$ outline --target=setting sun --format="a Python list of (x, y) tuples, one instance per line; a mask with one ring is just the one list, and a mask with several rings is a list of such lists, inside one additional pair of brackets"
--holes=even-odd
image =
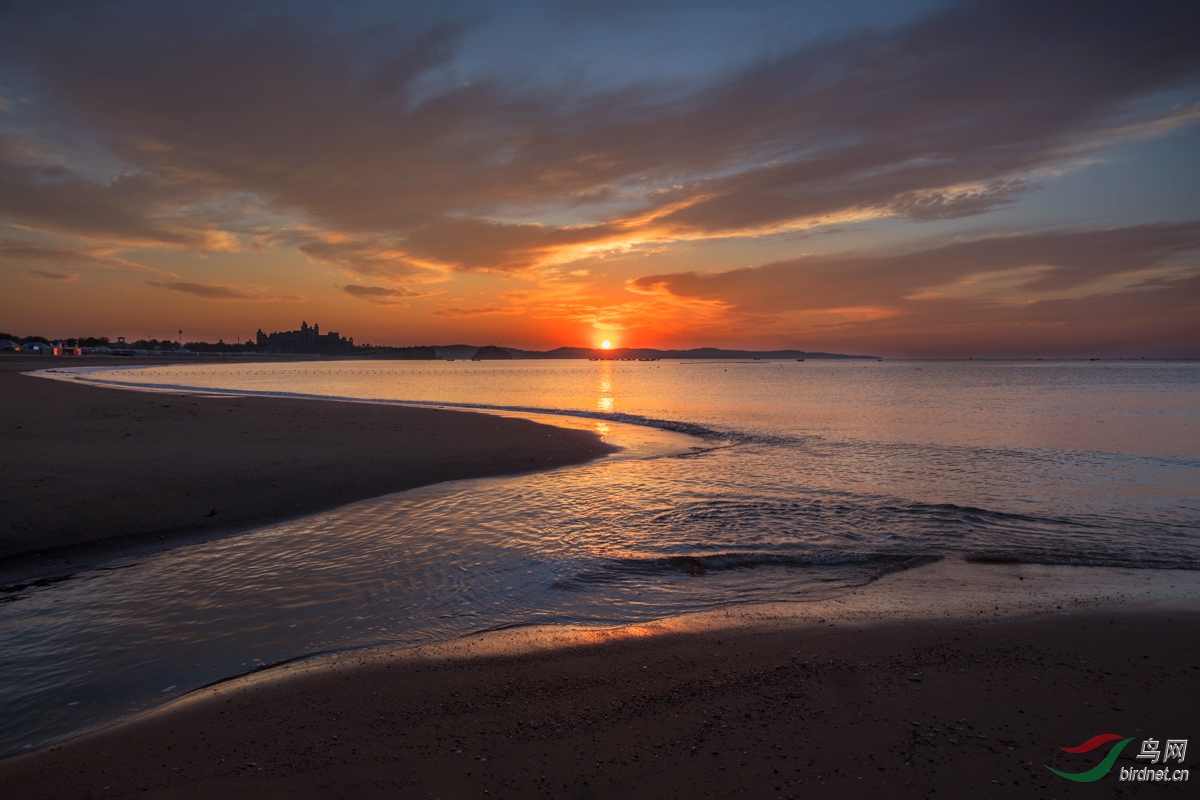
[(609, 340), (605, 340), (601, 342), (601, 348), (604, 349), (610, 349), (612, 345), (610, 341)]

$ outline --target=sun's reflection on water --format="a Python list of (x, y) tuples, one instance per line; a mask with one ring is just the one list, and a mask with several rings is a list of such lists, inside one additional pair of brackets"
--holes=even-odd
[(597, 400), (596, 407), (598, 411), (608, 413), (614, 412), (615, 404), (612, 375), (612, 367), (610, 363), (606, 362), (601, 362), (601, 370), (599, 387), (598, 391), (600, 396)]

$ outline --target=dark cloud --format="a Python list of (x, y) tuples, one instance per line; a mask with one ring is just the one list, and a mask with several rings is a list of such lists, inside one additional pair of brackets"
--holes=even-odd
[[(1200, 5), (1190, 2), (984, 0), (958, 4), (901, 28), (857, 34), (800, 48), (701, 86), (644, 84), (590, 93), (585, 86), (491, 78), (449, 82), (466, 20), (366, 26), (326, 25), (328, 17), (257, 10), (209, 14), (206, 7), (77, 4), (69, 14), (41, 13), (32, 5), (10, 25), (8, 64), (26, 72), (47, 104), (137, 169), (110, 186), (60, 164), (50, 171), (8, 158), (0, 172), (0, 214), (29, 226), (102, 238), (201, 247), (217, 247), (208, 219), (196, 207), (216, 192), (253, 192), (280, 209), (298, 209), (327, 230), (374, 247), (382, 237), (395, 245), (395, 259), (320, 242), (299, 245), (311, 256), (378, 279), (405, 280), (405, 257), (470, 270), (515, 271), (537, 263), (555, 249), (605, 242), (621, 231), (631, 239), (745, 234), (804, 221), (882, 214), (924, 220), (977, 214), (1008, 202), (1037, 185), (1037, 173), (1168, 114), (1153, 98), (1194, 81), (1200, 68)], [(497, 216), (531, 219), (550, 206), (577, 207), (602, 222), (576, 227), (500, 223)]]
[(426, 281), (436, 278), (440, 273), (415, 263), (402, 243), (385, 237), (323, 238), (318, 234), (307, 233), (290, 233), (277, 237), (277, 241), (292, 241), (301, 252), (318, 262), (332, 265), (363, 276), (399, 283)]
[(274, 295), (261, 291), (223, 284), (215, 284), (188, 282), (175, 282), (147, 281), (148, 285), (211, 300), (222, 301), (239, 301), (266, 302), (285, 301), (298, 302), (304, 299), (296, 296)]
[(1089, 344), (1121, 340), (1126, 328), (1144, 338), (1162, 334), (1165, 329), (1200, 334), (1200, 222), (1165, 225), (1148, 225), (1106, 230), (1056, 231), (1024, 235), (989, 237), (901, 255), (877, 257), (811, 257), (718, 273), (682, 273), (644, 276), (630, 284), (635, 291), (722, 304), (732, 316), (770, 328), (773, 319), (808, 317), (838, 329), (842, 342), (860, 338), (886, 347), (890, 335), (949, 353), (959, 347), (1010, 348), (1025, 343)]
[(373, 286), (353, 285), (341, 286), (343, 292), (353, 297), (382, 305), (405, 305), (404, 299), (422, 296), (418, 293), (401, 288), (390, 288)]
[(1078, 289), (1106, 277), (1144, 271), (1167, 263), (1171, 258), (1200, 249), (1200, 222), (1177, 224), (1149, 225), (1107, 230), (1057, 231), (1032, 234), (988, 237), (902, 255), (810, 257), (717, 273), (682, 273), (644, 276), (630, 285), (639, 291), (663, 291), (675, 296), (724, 302), (733, 310), (770, 313), (880, 304), (894, 306), (918, 301), (906, 300), (936, 287), (944, 287), (981, 275), (1030, 270), (1026, 276), (1017, 278), (1012, 287), (1034, 295), (1044, 292)]
[(761, 142), (775, 141), (781, 154), (768, 163), (673, 192), (669, 199), (705, 198), (672, 214), (667, 221), (702, 230), (728, 230), (861, 210), (920, 218), (974, 214), (1011, 199), (1021, 188), (1021, 174), (1071, 158), (1109, 127), (1120, 127), (1139, 117), (1132, 104), (1197, 75), (1200, 53), (1193, 45), (1200, 30), (1200, 9), (1171, 1), (1136, 7), (1124, 2), (984, 2), (961, 4), (896, 32), (862, 35), (795, 53), (752, 70), (708, 94), (702, 112), (750, 129)]
[(431, 312), (437, 316), (452, 318), (465, 318), (492, 315), (509, 315), (525, 313), (525, 309), (509, 307), (475, 307), (471, 308), (451, 307)]
[(893, 318), (844, 326), (837, 330), (837, 339), (860, 342), (870, 350), (900, 355), (929, 354), (951, 356), (1169, 356), (1195, 358), (1200, 352), (1200, 276), (1195, 273), (1168, 278), (1157, 288), (1134, 291), (1103, 291), (1083, 297), (1050, 299), (1014, 306), (975, 301), (935, 300)]
[(78, 275), (74, 273), (65, 273), (42, 270), (30, 270), (27, 274), (33, 277), (54, 282), (71, 282), (78, 279)]
[(132, 246), (165, 246), (204, 250), (236, 249), (236, 241), (199, 215), (187, 212), (194, 205), (216, 197), (212, 187), (174, 184), (151, 172), (126, 173), (101, 181), (59, 161), (33, 160), (23, 149), (4, 142), (4, 131), (0, 128), (0, 221), (6, 218), (26, 227)]

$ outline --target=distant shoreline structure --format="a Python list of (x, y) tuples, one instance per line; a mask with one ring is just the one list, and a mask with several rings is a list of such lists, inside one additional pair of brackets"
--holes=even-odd
[[(182, 359), (324, 361), (352, 360), (459, 361), (579, 360), (630, 362), (675, 361), (792, 361), (884, 361), (885, 357), (868, 354), (845, 354), (791, 350), (754, 351), (701, 348), (686, 350), (661, 350), (646, 348), (603, 349), (562, 347), (547, 351), (538, 351), (492, 345), (478, 347), (465, 344), (399, 347), (358, 345), (337, 353), (273, 352), (258, 350), (252, 343), (238, 344), (189, 342), (181, 349), (173, 342), (146, 349), (141, 341), (126, 344), (123, 339), (114, 343), (106, 339), (84, 339), (90, 343), (82, 346), (76, 338), (51, 340), (40, 336), (21, 337), (0, 333), (0, 357), (50, 356), (87, 359), (101, 357), (152, 358), (174, 360)], [(889, 362), (929, 361), (1114, 362), (1150, 361), (1161, 362), (1187, 362), (1200, 360), (1200, 356), (918, 356), (886, 357)]]
[[(71, 337), (50, 339), (39, 335), (22, 337), (0, 331), (0, 356), (37, 356), (76, 357), (113, 356), (185, 359), (391, 360), (424, 361), (556, 360), (623, 361), (803, 361), (837, 360), (884, 361), (884, 357), (872, 354), (848, 354), (788, 349), (762, 351), (708, 347), (686, 349), (561, 347), (544, 351), (530, 350), (493, 344), (480, 346), (467, 344), (404, 346), (354, 345), (354, 340), (335, 333), (320, 334), (319, 326), (303, 323), (298, 331), (267, 334), (257, 331), (256, 342), (216, 343), (170, 340), (139, 340), (127, 343), (121, 336), (114, 343), (106, 337)], [(1200, 356), (1167, 356), (1061, 355), (963, 356), (889, 356), (888, 361), (1023, 361), (1036, 362), (1083, 361), (1194, 361)]]
[(300, 329), (267, 334), (260, 328), (256, 334), (256, 346), (258, 351), (274, 355), (310, 354), (335, 356), (352, 355), (355, 348), (353, 338), (340, 337), (336, 331), (321, 335), (319, 324), (310, 327), (303, 320)]
[(545, 351), (527, 350), (490, 344), (481, 346), (464, 344), (396, 347), (389, 346), (355, 345), (354, 340), (334, 332), (322, 334), (319, 325), (309, 326), (305, 320), (298, 330), (268, 333), (259, 328), (252, 344), (249, 340), (242, 344), (146, 340), (126, 343), (124, 336), (112, 343), (107, 337), (76, 337), (52, 340), (39, 336), (19, 337), (0, 332), (0, 352), (61, 356), (204, 357), (275, 357), (331, 359), (430, 360), (457, 361), (559, 359), (619, 361), (694, 360), (775, 360), (798, 361), (821, 359), (882, 360), (880, 356), (815, 352), (790, 349), (760, 351), (709, 347), (686, 349), (561, 347)]

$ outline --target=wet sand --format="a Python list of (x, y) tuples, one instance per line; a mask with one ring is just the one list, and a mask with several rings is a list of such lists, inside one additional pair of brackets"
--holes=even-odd
[[(0, 434), (0, 582), (5, 583), (68, 571), (120, 555), (231, 533), (410, 488), (450, 480), (508, 474), (583, 462), (611, 451), (592, 433), (536, 424), (526, 420), (434, 409), (290, 399), (202, 397), (101, 388), (21, 375), (23, 371), (69, 366), (100, 366), (98, 360), (0, 356), (0, 406), (6, 411)], [(130, 367), (131, 358), (114, 363)]]
[[(1117, 783), (1120, 766), (1142, 766), (1134, 757), (1142, 738), (1193, 738), (1200, 707), (1200, 579), (1190, 573), (944, 564), (897, 575), (832, 601), (739, 609), (614, 630), (513, 630), (481, 635), (430, 648), (320, 658), (212, 687), (153, 714), (0, 764), (0, 795), (27, 798), (122, 797), (670, 797), (1104, 797), (1142, 789)], [(1097, 764), (1098, 756), (1062, 753), (1102, 732), (1137, 738), (1107, 777), (1094, 784), (1076, 784), (1051, 774), (1043, 765), (1079, 773)]]

